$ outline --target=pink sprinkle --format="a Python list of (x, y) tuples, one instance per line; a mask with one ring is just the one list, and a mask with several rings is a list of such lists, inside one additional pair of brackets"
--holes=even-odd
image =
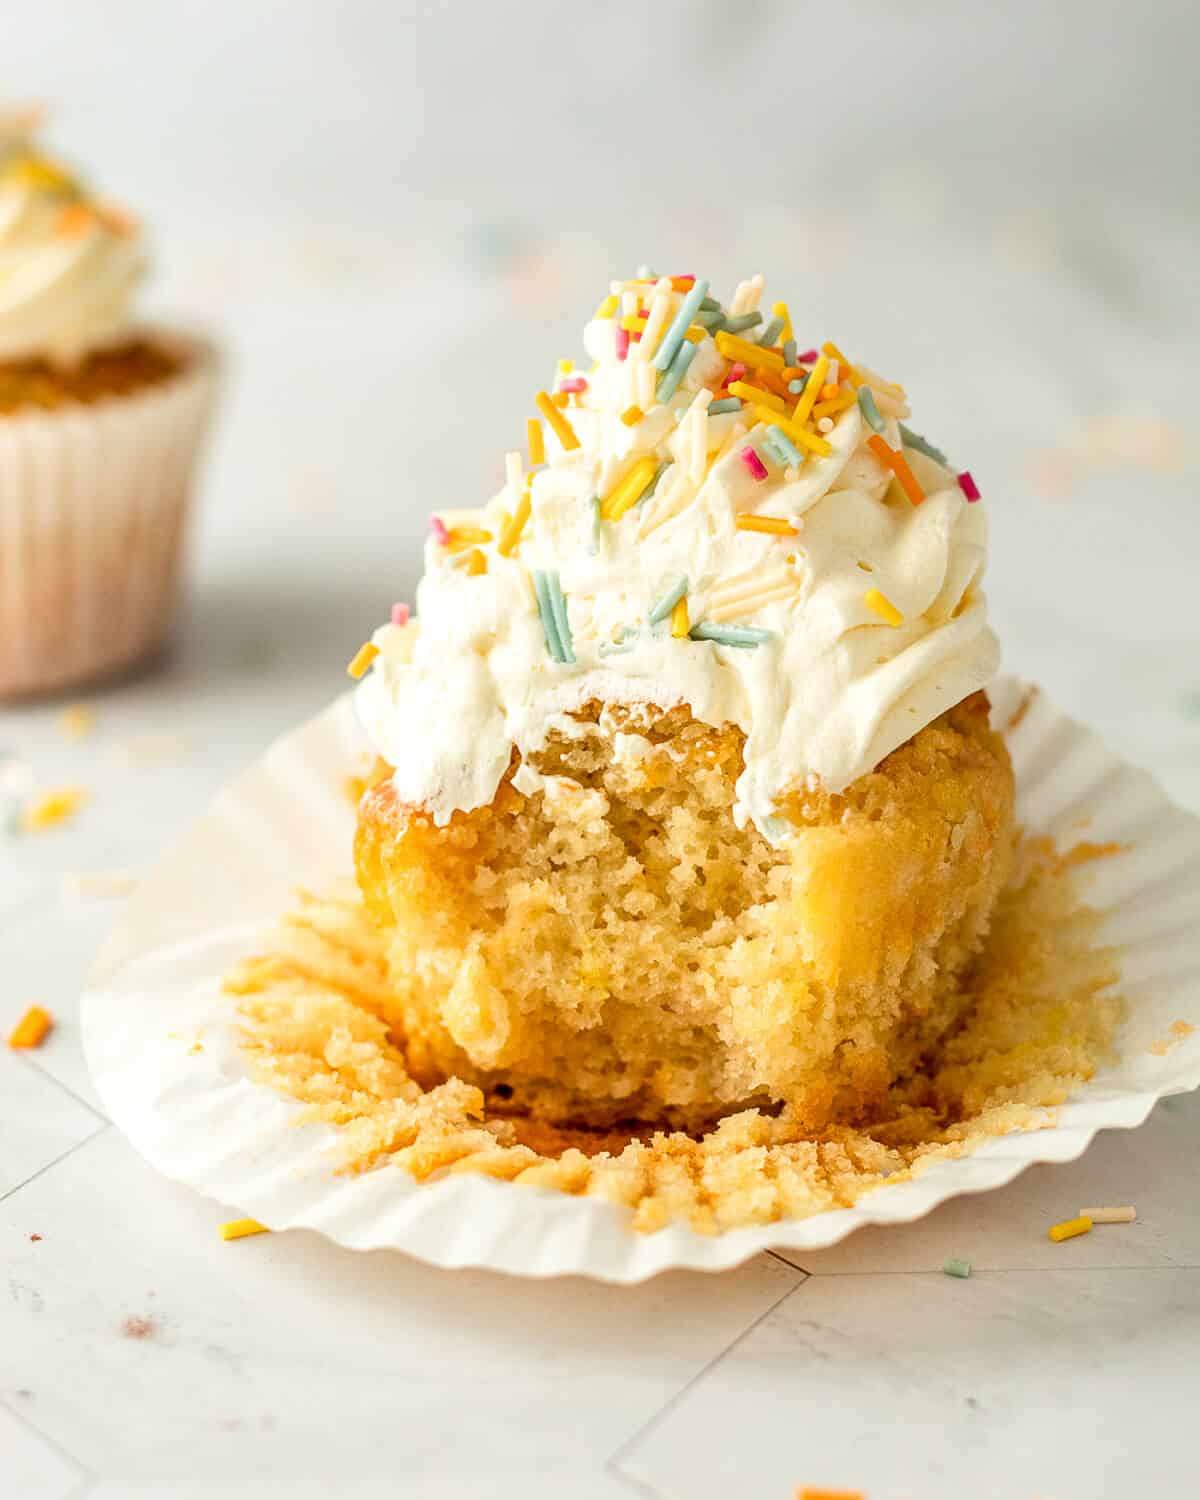
[(391, 623), (395, 626), (402, 627), (408, 624), (410, 617), (410, 606), (403, 602), (393, 603), (391, 611)]
[(969, 471), (964, 471), (957, 475), (958, 483), (968, 502), (975, 502), (981, 500), (981, 493)]
[(630, 337), (628, 330), (618, 327), (615, 332), (617, 359), (623, 362), (627, 357), (629, 349)]
[(760, 482), (768, 478), (768, 471), (753, 447), (748, 446), (740, 451), (740, 458), (755, 480)]
[(814, 364), (818, 357), (818, 351), (814, 348), (797, 355), (797, 364)]
[(449, 539), (449, 532), (440, 517), (433, 515), (430, 519), (430, 529), (436, 541), (442, 546), (448, 545)]
[(736, 381), (741, 381), (744, 377), (747, 371), (747, 367), (742, 363), (736, 362), (731, 365), (723, 383), (727, 386)]
[(587, 390), (588, 383), (585, 377), (570, 377), (560, 381), (559, 390), (565, 393), (578, 394)]

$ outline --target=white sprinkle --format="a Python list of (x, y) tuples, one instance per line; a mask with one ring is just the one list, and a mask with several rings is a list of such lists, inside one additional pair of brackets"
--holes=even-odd
[(1135, 1206), (1108, 1206), (1080, 1209), (1078, 1217), (1088, 1217), (1093, 1224), (1116, 1223), (1125, 1223), (1134, 1222), (1137, 1216)]

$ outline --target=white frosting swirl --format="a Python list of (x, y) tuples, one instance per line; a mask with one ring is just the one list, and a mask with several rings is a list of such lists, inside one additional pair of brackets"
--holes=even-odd
[(0, 360), (44, 358), (68, 365), (124, 336), (129, 328), (133, 293), (145, 267), (140, 238), (125, 217), (88, 199), (71, 176), (36, 151), (25, 128), (0, 122)]
[[(676, 418), (727, 366), (706, 336), (676, 396), (629, 428), (619, 419), (640, 376), (614, 353), (614, 322), (590, 323), (585, 343), (597, 361), (579, 405), (565, 412), (581, 443), (577, 450), (554, 453), (532, 480), (530, 519), (512, 557), (485, 544), (487, 572), (471, 573), (457, 556), (431, 538), (418, 597), (419, 629), (384, 626), (373, 637), (380, 654), (358, 693), (359, 712), (404, 801), (426, 808), (438, 822), (491, 801), (515, 746), (524, 754), (541, 746), (566, 713), (591, 699), (690, 706), (693, 716), (714, 725), (737, 724), (748, 736), (734, 814), (776, 839), (787, 831), (773, 811), (779, 794), (805, 778), (838, 792), (928, 723), (990, 680), (1000, 656), (980, 585), (987, 550), (984, 506), (967, 503), (952, 473), (920, 452), (904, 450), (927, 498), (914, 507), (867, 445), (871, 433), (854, 405), (841, 413), (828, 436), (833, 452), (785, 470), (766, 454), (758, 424), (714, 462), (697, 457), (690, 435), (696, 416)], [(646, 623), (652, 605), (685, 575), (690, 622), (704, 622), (714, 610), (732, 623), (770, 632), (770, 639), (748, 650), (671, 634), (671, 622)], [(642, 509), (595, 525), (593, 501), (644, 455), (681, 459)], [(528, 575), (536, 569), (558, 572), (565, 597), (576, 663), (560, 665), (550, 657)], [(731, 618), (727, 601), (742, 574), (765, 583), (768, 602)], [(738, 529), (737, 516), (745, 511), (790, 519), (799, 535), (783, 537)], [(468, 520), (495, 533), (518, 498), (511, 486)], [(754, 416), (735, 412), (707, 418), (709, 452)], [(749, 443), (767, 458), (768, 478), (757, 481), (739, 454)], [(904, 618), (888, 625), (866, 601), (876, 589)], [(690, 460), (702, 482), (692, 497), (683, 472)], [(883, 438), (900, 449), (901, 433), (889, 417)], [(531, 791), (539, 779), (523, 766), (517, 785)], [(688, 501), (676, 515), (656, 525), (681, 495)]]

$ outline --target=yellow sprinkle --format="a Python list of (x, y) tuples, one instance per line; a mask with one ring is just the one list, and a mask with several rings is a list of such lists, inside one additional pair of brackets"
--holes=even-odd
[(829, 359), (837, 360), (840, 373), (844, 376), (855, 377), (856, 373), (847, 356), (831, 341), (826, 341), (822, 346), (822, 351)]
[[(621, 327), (631, 333), (643, 333), (650, 318), (637, 315), (627, 315), (621, 319)], [(698, 344), (706, 336), (707, 330), (698, 325), (689, 325), (683, 336), (691, 343)]]
[(780, 398), (769, 392), (741, 381), (734, 381), (729, 386), (730, 395), (738, 396), (754, 405), (764, 405), (785, 415), (787, 411), (787, 406)]
[(814, 405), (824, 383), (829, 367), (829, 360), (823, 355), (818, 358), (811, 371), (808, 379), (792, 414), (792, 421), (799, 426), (804, 426), (811, 415)]
[(609, 295), (599, 305), (594, 316), (598, 319), (611, 319), (614, 315), (618, 306), (619, 300), (616, 295)]
[(630, 406), (620, 414), (620, 421), (625, 425), (631, 427), (641, 421), (645, 414), (640, 407), (635, 404)]
[(270, 1233), (270, 1229), (253, 1219), (247, 1218), (237, 1220), (228, 1221), (220, 1225), (219, 1233), (223, 1241), (230, 1241), (263, 1233)]
[(531, 512), (531, 494), (528, 482), (523, 490), (512, 518), (501, 531), (497, 549), (502, 556), (509, 556), (519, 539)]
[(8, 1045), (15, 1049), (24, 1049), (37, 1047), (42, 1042), (53, 1026), (53, 1020), (49, 1013), (39, 1006), (34, 1005), (27, 1010), (8, 1038)]
[(1080, 1209), (1078, 1217), (1088, 1219), (1094, 1224), (1128, 1223), (1136, 1221), (1137, 1215), (1135, 1206), (1106, 1206)]
[(855, 404), (857, 400), (856, 394), (852, 391), (847, 391), (829, 400), (820, 402), (815, 405), (812, 413), (813, 417), (819, 419), (827, 417), (831, 417)]
[(736, 529), (777, 535), (796, 536), (799, 532), (785, 519), (780, 517), (764, 516), (744, 512), (737, 515), (735, 523)]
[(671, 632), (673, 637), (677, 639), (687, 638), (691, 627), (686, 595), (678, 600), (671, 612)]
[(719, 351), (729, 360), (743, 363), (753, 368), (784, 369), (783, 356), (776, 351), (751, 344), (723, 330), (715, 334), (715, 342)]
[(67, 786), (46, 793), (37, 798), (24, 809), (20, 818), (21, 829), (26, 832), (38, 832), (70, 819), (78, 810), (86, 799), (86, 792), (78, 786)]
[(468, 574), (476, 576), (487, 572), (487, 562), (485, 557), (478, 547), (472, 547), (467, 554), (465, 567)]
[(824, 438), (812, 433), (806, 428), (798, 427), (794, 421), (764, 405), (758, 404), (755, 409), (760, 420), (766, 424), (777, 426), (798, 445), (817, 455), (826, 456), (832, 453), (832, 447)]
[(903, 624), (904, 616), (885, 595), (873, 587), (864, 594), (863, 601), (866, 606), (893, 628)]
[(557, 361), (556, 368), (556, 372), (559, 377), (570, 375), (574, 368), (574, 361), (568, 358), (562, 358)]
[(379, 648), (374, 642), (368, 641), (363, 644), (347, 666), (347, 674), (356, 680), (361, 679), (375, 659), (380, 653)]
[(527, 442), (529, 463), (532, 468), (545, 463), (544, 433), (541, 422), (536, 418), (528, 418), (527, 423)]
[(1093, 1221), (1087, 1215), (1081, 1215), (1076, 1218), (1060, 1222), (1050, 1227), (1047, 1234), (1050, 1240), (1057, 1243), (1090, 1232), (1093, 1226)]
[(570, 424), (557, 407), (548, 393), (542, 390), (535, 396), (535, 404), (558, 438), (560, 443), (566, 452), (580, 447), (579, 440)]
[(45, 158), (37, 156), (27, 156), (9, 162), (0, 175), (5, 183), (18, 186), (54, 192), (69, 192), (78, 190), (76, 181), (66, 172)]
[(78, 740), (85, 738), (93, 732), (96, 722), (96, 716), (93, 708), (89, 704), (80, 703), (71, 705), (63, 709), (59, 717), (59, 723), (63, 733), (70, 739)]
[(773, 316), (783, 318), (784, 325), (780, 337), (780, 342), (785, 343), (794, 336), (788, 308), (786, 302), (778, 301), (772, 305)]
[(658, 467), (656, 459), (650, 455), (639, 460), (602, 500), (600, 509), (602, 518), (608, 521), (617, 521), (635, 504), (650, 483)]
[(494, 539), (491, 532), (482, 528), (466, 525), (449, 528), (446, 549), (451, 552), (461, 552), (469, 548), (488, 543)]

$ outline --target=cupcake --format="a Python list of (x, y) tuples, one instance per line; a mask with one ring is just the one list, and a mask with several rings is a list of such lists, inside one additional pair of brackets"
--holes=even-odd
[(745, 1106), (781, 1110), (810, 1128), (866, 1120), (960, 1021), (970, 1003), (970, 976), (1013, 856), (1015, 791), (1007, 751), (990, 725), (985, 688), (999, 661), (982, 590), (987, 522), (975, 483), (909, 427), (906, 392), (834, 346), (797, 344), (785, 304), (761, 311), (762, 278), (741, 283), (727, 307), (691, 275), (617, 281), (584, 331), (585, 365), (561, 361), (552, 389), (537, 394), (526, 456), (508, 454), (505, 487), (484, 507), (434, 516), (415, 620), (401, 607), (354, 659), (360, 713), (382, 763), (359, 807), (355, 857), (361, 891), (389, 955), (384, 1017), (421, 1084), (466, 1079), (498, 1106), (558, 1126), (658, 1122), (696, 1131)]
[(56, 690), (120, 672), (151, 656), (164, 641), (177, 589), (181, 545), (192, 475), (213, 404), (215, 353), (203, 340), (135, 323), (132, 304), (146, 264), (141, 233), (129, 214), (92, 196), (72, 173), (37, 149), (34, 116), (6, 115), (0, 126), (0, 696)]

